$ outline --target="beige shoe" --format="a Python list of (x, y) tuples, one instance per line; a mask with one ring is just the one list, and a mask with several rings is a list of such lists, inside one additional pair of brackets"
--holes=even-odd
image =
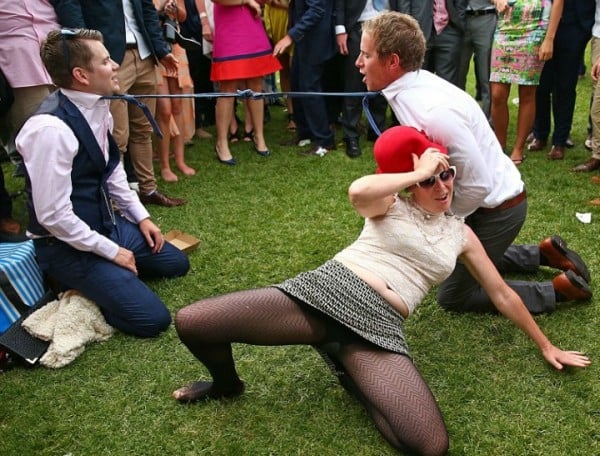
[(200, 139), (208, 139), (212, 138), (212, 134), (205, 130), (201, 128), (197, 128), (195, 132), (195, 136)]
[(596, 198), (589, 201), (589, 204), (595, 206), (600, 206), (600, 198)]

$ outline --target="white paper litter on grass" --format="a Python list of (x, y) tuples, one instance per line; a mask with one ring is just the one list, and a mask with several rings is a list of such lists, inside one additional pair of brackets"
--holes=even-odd
[(576, 218), (581, 222), (587, 224), (591, 223), (591, 213), (584, 213), (576, 212)]

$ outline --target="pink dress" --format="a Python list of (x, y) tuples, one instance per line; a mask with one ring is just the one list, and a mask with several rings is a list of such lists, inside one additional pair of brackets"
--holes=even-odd
[(15, 0), (8, 2), (4, 2), (0, 11), (0, 67), (12, 88), (33, 87), (37, 86), (52, 85), (52, 81), (43, 64), (40, 55), (40, 44), (46, 37), (49, 31), (61, 28), (53, 7), (48, 0)]
[(214, 3), (214, 32), (211, 77), (212, 81), (234, 80), (249, 79), (264, 76), (278, 71), (281, 67), (280, 63), (272, 54), (272, 48), (268, 38), (261, 18), (256, 16), (254, 11), (246, 5), (225, 6)]

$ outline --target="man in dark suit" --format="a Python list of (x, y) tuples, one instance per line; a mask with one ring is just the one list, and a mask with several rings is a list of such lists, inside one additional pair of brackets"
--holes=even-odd
[[(274, 55), (282, 52), (293, 43), (294, 51), (291, 67), (291, 81), (292, 91), (307, 92), (323, 92), (323, 82), (326, 63), (336, 55), (336, 45), (334, 29), (334, 0), (292, 0), (289, 7), (290, 19), (288, 34), (274, 45)], [(324, 156), (336, 147), (334, 134), (330, 127), (330, 122), (325, 98), (321, 96), (293, 98), (294, 113), (297, 129), (297, 145), (307, 144), (301, 140), (314, 140), (317, 144), (304, 154)]]
[[(156, 9), (151, 0), (126, 0), (122, 1), (100, 0), (51, 0), (61, 24), (66, 27), (96, 29), (103, 34), (105, 44), (113, 60), (119, 64), (118, 77), (122, 91), (133, 95), (152, 94), (156, 92), (156, 65), (159, 60), (170, 73), (177, 72), (177, 61), (163, 38)], [(113, 135), (122, 154), (128, 152), (139, 183), (140, 200), (145, 204), (153, 204), (169, 207), (185, 204), (185, 200), (169, 197), (158, 191), (153, 167), (151, 135), (152, 127), (142, 111), (137, 106), (131, 105), (123, 100), (114, 100), (110, 105), (115, 124)], [(153, 114), (156, 103), (155, 99), (143, 99)]]
[(536, 151), (545, 148), (551, 129), (551, 112), (554, 117), (554, 131), (552, 137), (552, 147), (547, 157), (552, 160), (560, 160), (564, 158), (565, 148), (570, 147), (569, 139), (576, 99), (576, 88), (578, 80), (580, 64), (584, 54), (586, 46), (591, 37), (591, 32), (594, 21), (596, 2), (592, 0), (564, 0), (563, 13), (554, 40), (553, 53), (552, 58), (544, 64), (536, 94), (536, 112), (533, 130), (533, 140), (528, 146), (528, 150)]
[[(362, 76), (355, 67), (355, 62), (360, 53), (360, 42), (363, 22), (376, 16), (380, 12), (379, 8), (392, 9), (392, 4), (397, 2), (385, 1), (379, 2), (371, 0), (336, 0), (336, 38), (339, 51), (343, 58), (343, 71), (344, 75), (343, 86), (344, 92), (366, 92), (366, 87), (362, 81)], [(347, 155), (352, 158), (360, 156), (361, 152), (359, 141), (359, 124), (362, 113), (362, 102), (360, 97), (355, 96), (343, 97), (342, 108), (342, 116), (344, 139)], [(385, 98), (381, 95), (369, 100), (369, 109), (380, 132), (385, 129), (385, 120), (387, 105)]]
[(467, 0), (396, 0), (398, 4), (398, 11), (411, 15), (418, 21), (426, 40), (427, 48), (424, 60), (423, 68), (456, 85), (457, 81), (458, 62), (460, 58), (462, 37), (464, 28), (465, 13), (467, 6)]

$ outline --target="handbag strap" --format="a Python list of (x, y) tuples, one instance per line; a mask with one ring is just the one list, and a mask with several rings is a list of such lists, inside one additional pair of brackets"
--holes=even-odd
[(12, 303), (17, 311), (22, 315), (28, 312), (30, 309), (23, 301), (14, 287), (10, 281), (5, 271), (0, 270), (0, 287), (6, 296), (8, 300)]

